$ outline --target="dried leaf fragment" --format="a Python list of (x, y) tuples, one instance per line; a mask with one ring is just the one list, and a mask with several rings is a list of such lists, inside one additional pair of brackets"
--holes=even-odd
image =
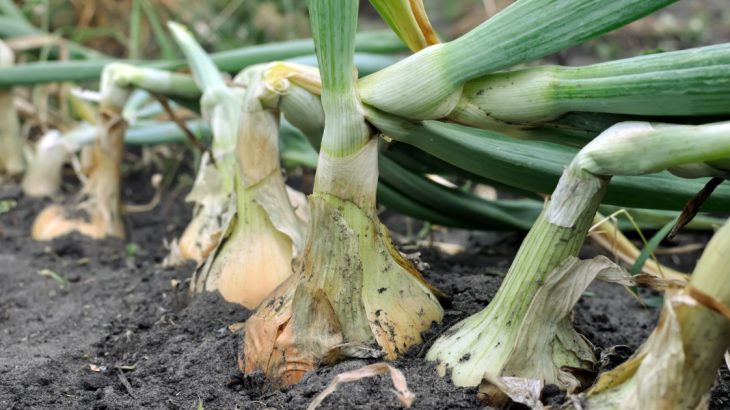
[(415, 394), (408, 389), (406, 379), (403, 373), (397, 369), (384, 362), (379, 362), (354, 370), (338, 374), (332, 381), (310, 404), (306, 410), (314, 410), (322, 403), (324, 399), (335, 391), (340, 384), (356, 381), (366, 378), (378, 376), (384, 374), (389, 373), (394, 387), (393, 391), (399, 401), (404, 407), (409, 408), (415, 398)]
[(530, 379), (515, 377), (497, 377), (490, 374), (485, 374), (484, 379), (479, 388), (480, 395), (487, 396), (490, 406), (501, 407), (508, 405), (510, 400), (516, 403), (522, 404), (534, 410), (542, 410), (544, 407), (539, 398), (544, 385), (544, 381), (537, 379)]

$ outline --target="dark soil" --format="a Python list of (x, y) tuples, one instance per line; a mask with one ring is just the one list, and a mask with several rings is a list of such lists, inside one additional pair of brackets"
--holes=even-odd
[[(201, 402), (206, 409), (303, 409), (339, 373), (363, 366), (369, 361), (355, 360), (309, 373), (301, 383), (285, 391), (270, 391), (261, 374), (241, 375), (236, 364), (242, 336), (229, 330), (229, 325), (244, 321), (251, 312), (222, 300), (217, 294), (205, 294), (190, 298), (185, 288), (193, 266), (167, 270), (160, 265), (166, 253), (162, 239), (170, 240), (180, 232), (191, 214), (179, 190), (167, 194), (153, 212), (127, 216), (129, 239), (95, 242), (76, 235), (48, 243), (35, 243), (28, 237), (32, 219), (45, 202), (22, 197), (16, 186), (0, 188), (0, 199), (15, 199), (18, 206), (0, 216), (0, 407), (6, 409), (47, 409), (80, 408), (109, 409), (150, 408), (195, 409)], [(433, 366), (422, 359), (427, 347), (446, 327), (484, 307), (492, 298), (522, 238), (519, 234), (476, 233), (448, 231), (439, 235), (463, 240), (470, 252), (449, 256), (423, 247), (421, 259), (430, 266), (423, 272), (430, 281), (454, 298), (442, 325), (426, 333), (427, 346), (415, 348), (392, 364), (403, 371), (416, 397), (414, 409), (480, 408), (475, 389), (457, 388), (437, 376)], [(655, 324), (658, 309), (643, 307), (621, 287), (599, 284), (593, 286), (576, 308), (575, 326), (598, 347), (628, 346), (617, 350), (616, 365), (643, 341)], [(322, 408), (335, 409), (400, 408), (386, 376), (347, 384), (325, 400)], [(724, 366), (713, 393), (711, 409), (730, 408), (730, 375)], [(141, 203), (145, 194), (145, 178), (127, 179), (128, 197)], [(68, 287), (37, 273), (46, 268), (68, 279)], [(684, 269), (691, 270), (696, 253), (679, 259)], [(383, 218), (392, 226), (402, 225), (403, 217), (391, 215)], [(553, 391), (553, 402), (560, 402), (561, 393)]]

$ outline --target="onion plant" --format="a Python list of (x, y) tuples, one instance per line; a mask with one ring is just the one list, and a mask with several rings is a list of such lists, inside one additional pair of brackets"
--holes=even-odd
[[(595, 2), (580, 0), (550, 6), (547, 15), (541, 2), (521, 0), (465, 36), (449, 43), (429, 46), (406, 59), (358, 81), (359, 96), (374, 106), (364, 105), (367, 119), (388, 136), (412, 145), (475, 176), (530, 192), (550, 193), (577, 149), (535, 141), (516, 141), (475, 127), (495, 129), (502, 133), (554, 141), (578, 148), (613, 124), (626, 118), (610, 114), (596, 117), (596, 113), (641, 114), (645, 117), (664, 115), (701, 116), (724, 114), (728, 111), (723, 102), (727, 94), (726, 68), (729, 48), (723, 45), (639, 57), (581, 68), (545, 67), (501, 73), (489, 73), (504, 66), (503, 61), (524, 62), (537, 57), (547, 50), (558, 49), (632, 20), (671, 2)], [(448, 66), (455, 76), (461, 70), (475, 72), (461, 87), (453, 107), (441, 114), (472, 127), (433, 121), (413, 123), (392, 114), (421, 118), (427, 117), (398, 111), (430, 103), (424, 90), (442, 80), (436, 58), (428, 56), (457, 44), (484, 59), (468, 69), (461, 64)], [(615, 205), (649, 208), (680, 209), (689, 197), (701, 189), (701, 183), (674, 178), (665, 173), (632, 178), (616, 177), (605, 199)], [(374, 1), (386, 20), (414, 51), (425, 45), (408, 44), (405, 33), (424, 31), (416, 17), (419, 2), (387, 2), (381, 7)], [(505, 39), (507, 33), (524, 40), (526, 25), (537, 34), (526, 41), (541, 42), (534, 47), (515, 46), (517, 51), (506, 50), (513, 44), (511, 37), (504, 48), (496, 50), (492, 37), (484, 41), (485, 47), (475, 41), (486, 32)], [(720, 187), (706, 206), (710, 209), (722, 209), (730, 196), (729, 187)], [(368, 101), (368, 93), (378, 87), (381, 80), (385, 84), (373, 101)], [(395, 100), (413, 92), (416, 104)], [(599, 18), (595, 27), (581, 23), (587, 16)], [(377, 104), (388, 97), (393, 99), (394, 107)], [(682, 79), (681, 86), (670, 86), (671, 79)], [(592, 111), (591, 115), (565, 112), (576, 110)], [(569, 136), (577, 131), (582, 135), (582, 140)], [(546, 35), (555, 41), (542, 43)], [(554, 39), (569, 30), (569, 35)], [(433, 100), (433, 104), (441, 104), (443, 100)], [(295, 114), (306, 120), (306, 114)], [(416, 60), (426, 65), (417, 67)], [(537, 126), (551, 127), (530, 130)]]
[[(14, 103), (13, 88), (0, 88), (0, 146), (2, 146), (2, 150), (0, 150), (0, 181), (5, 177), (16, 177), (24, 172), (25, 168), (25, 161), (23, 155), (23, 143), (19, 121)], [(4, 42), (0, 41), (0, 67), (8, 67), (14, 65), (14, 53)]]
[[(36, 144), (30, 159), (28, 168), (23, 178), (22, 187), (25, 194), (29, 196), (39, 197), (44, 196), (53, 197), (60, 191), (62, 179), (62, 167), (71, 161), (71, 158), (85, 147), (96, 142), (98, 135), (95, 126), (83, 121), (64, 133), (57, 130), (51, 130), (44, 134)], [(124, 145), (149, 145), (179, 143), (187, 142), (187, 137), (176, 123), (171, 122), (144, 121), (130, 126), (126, 131), (124, 137)], [(210, 133), (209, 127), (200, 120), (190, 120), (185, 123), (186, 128), (202, 138), (206, 138)]]
[(175, 23), (167, 24), (188, 60), (196, 83), (202, 91), (201, 105), (203, 114), (211, 124), (213, 137), (210, 155), (206, 152), (203, 156), (193, 188), (186, 200), (195, 203), (192, 219), (180, 238), (177, 247), (173, 247), (173, 252), (179, 252), (179, 257), (185, 260), (193, 260), (201, 264), (216, 246), (235, 212), (235, 186), (236, 164), (235, 149), (238, 138), (242, 106), (246, 90), (227, 87), (221, 74), (189, 32), (183, 27)]
[(308, 233), (302, 257), (293, 276), (273, 293), (246, 323), (242, 366), (246, 372), (261, 369), (275, 382), (285, 384), (297, 382), (304, 373), (323, 361), (335, 361), (350, 355), (361, 355), (376, 343), (390, 360), (421, 341), (421, 332), (440, 320), (443, 312), (431, 287), (427, 285), (413, 266), (394, 249), (386, 229), (378, 221), (375, 204), (378, 175), (377, 160), (377, 141), (363, 116), (357, 95), (353, 62), (358, 0), (314, 0), (309, 3), (310, 13), (322, 81), (322, 105), (326, 122), (320, 150), (313, 194), (309, 198), (310, 216)]
[(36, 240), (48, 240), (76, 231), (91, 238), (118, 237), (125, 237), (121, 203), (121, 169), (124, 135), (127, 125), (122, 115), (123, 108), (132, 91), (136, 88), (143, 88), (155, 93), (189, 96), (198, 94), (197, 88), (183, 75), (157, 70), (136, 67), (119, 63), (110, 63), (104, 69), (100, 83), (100, 97), (98, 117), (96, 126), (99, 136), (94, 145), (87, 152), (85, 167), (86, 179), (79, 195), (74, 204), (67, 206), (53, 204), (43, 210), (38, 216), (33, 224), (32, 235)]
[(710, 175), (721, 170), (730, 154), (729, 122), (694, 126), (639, 122), (618, 123), (607, 130), (581, 150), (564, 172), (544, 211), (526, 237), (499, 291), (484, 310), (462, 321), (438, 339), (426, 357), (435, 362), (442, 376), (448, 369), (455, 384), (463, 386), (479, 385), (485, 375), (506, 376), (540, 380), (570, 389), (578, 388), (579, 382), (567, 369), (593, 369), (594, 360), (591, 346), (572, 329), (567, 317), (571, 308), (590, 281), (585, 272), (599, 273), (591, 263), (574, 262), (612, 175), (638, 175), (675, 167), (682, 168), (700, 164)]
[(215, 65), (184, 27), (170, 22), (170, 28), (187, 57), (196, 80), (203, 92), (201, 105), (211, 124), (213, 139), (211, 161), (204, 160), (189, 199), (197, 203), (193, 219), (180, 240), (180, 248), (184, 256), (191, 255), (202, 263), (192, 281), (193, 291), (218, 290), (226, 300), (239, 303), (253, 309), (277, 286), (290, 275), (292, 258), (298, 255), (303, 243), (304, 225), (296, 215), (288, 197), (279, 163), (279, 113), (277, 109), (278, 96), (263, 78), (268, 66), (251, 66), (234, 79), (234, 86), (227, 86)]
[(730, 223), (726, 223), (711, 239), (700, 258), (687, 286), (670, 288), (665, 295), (663, 309), (657, 326), (646, 341), (631, 358), (616, 368), (601, 375), (594, 386), (589, 390), (583, 408), (592, 409), (623, 409), (630, 408), (653, 409), (691, 409), (703, 407), (722, 361), (723, 355), (730, 344), (730, 283), (727, 279), (730, 274), (730, 266), (727, 262), (730, 257)]

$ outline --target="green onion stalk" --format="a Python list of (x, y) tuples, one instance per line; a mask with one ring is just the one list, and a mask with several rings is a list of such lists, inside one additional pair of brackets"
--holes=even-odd
[(218, 290), (226, 300), (254, 309), (274, 288), (292, 274), (291, 261), (300, 253), (303, 242), (305, 225), (298, 217), (290, 201), (279, 164), (279, 127), (278, 96), (264, 80), (267, 64), (249, 67), (235, 78), (233, 87), (226, 85), (220, 72), (185, 28), (170, 22), (169, 27), (189, 60), (195, 80), (203, 91), (201, 106), (210, 123), (213, 136), (212, 161), (202, 163), (200, 173), (188, 199), (197, 203), (193, 218), (180, 240), (180, 248), (183, 252), (191, 241), (193, 250), (201, 253), (202, 260), (191, 282), (191, 289), (196, 292)]
[[(653, 116), (673, 116), (724, 115), (728, 114), (727, 95), (730, 85), (725, 75), (730, 58), (730, 46), (725, 44), (682, 51), (650, 55), (584, 67), (543, 66), (512, 71), (492, 73), (465, 82), (458, 101), (451, 111), (438, 113), (462, 124), (499, 131), (518, 138), (550, 140), (581, 146), (581, 139), (565, 138), (566, 130), (592, 138), (613, 124), (630, 119), (614, 118), (598, 130), (585, 129), (586, 123), (560, 119), (564, 114), (575, 111)], [(392, 1), (370, 0), (394, 32), (415, 52), (439, 42), (433, 35), (421, 1)], [(407, 66), (405, 61), (391, 68), (388, 76), (378, 73), (360, 81), (364, 101), (369, 102), (369, 89), (379, 87), (377, 80), (392, 81), (400, 66)], [(516, 16), (526, 17), (536, 10), (543, 13), (543, 6), (524, 4), (523, 11), (509, 10), (512, 17), (500, 16), (503, 20), (517, 22), (511, 29), (522, 30), (526, 20), (516, 20)], [(562, 7), (571, 7), (575, 13), (602, 13), (598, 7), (581, 9), (585, 2), (578, 1), (549, 6), (550, 18), (561, 18), (551, 13)], [(403, 112), (384, 109), (388, 95), (373, 95), (374, 106), (395, 113)], [(489, 31), (491, 25), (502, 26), (497, 22), (489, 21), (466, 36), (477, 37), (482, 30)], [(473, 69), (452, 64), (449, 69), (454, 77)], [(429, 69), (429, 57), (412, 56), (413, 64), (424, 63), (423, 71)], [(500, 61), (482, 60), (478, 67), (486, 72), (488, 67)], [(392, 95), (407, 91), (405, 86), (397, 87), (393, 84)], [(423, 84), (418, 87), (419, 98), (431, 84)], [(562, 30), (548, 24), (540, 30)], [(442, 47), (451, 47), (465, 40), (459, 39)], [(495, 54), (484, 52), (485, 59), (490, 59)], [(409, 71), (408, 75), (415, 81), (419, 78)], [(406, 115), (412, 118), (427, 118), (420, 115)], [(574, 113), (580, 120), (585, 113)], [(431, 67), (430, 75), (435, 75), (435, 68)], [(508, 58), (519, 58), (518, 52)], [(588, 123), (596, 123), (589, 116)], [(614, 7), (607, 3), (602, 6)]]
[(730, 111), (730, 81), (726, 74), (730, 66), (730, 43), (692, 49), (640, 56), (627, 59), (581, 67), (543, 66), (490, 74), (466, 83), (460, 101), (448, 117), (463, 124), (489, 129), (508, 130), (515, 127), (536, 127), (557, 119), (568, 112), (579, 111), (647, 116), (694, 116), (727, 115)]
[[(625, 284), (630, 282), (605, 260), (579, 261), (577, 256), (612, 175), (637, 175), (696, 164), (713, 164), (730, 156), (730, 122), (693, 126), (639, 122), (618, 123), (607, 130), (581, 150), (564, 172), (552, 196), (522, 244), (499, 291), (485, 309), (457, 324), (437, 340), (427, 354), (427, 359), (436, 362), (438, 371), (442, 376), (449, 372), (454, 383), (460, 386), (477, 386), (486, 378), (492, 380), (496, 377), (514, 377), (554, 384), (573, 391), (581, 386), (578, 379), (571, 371), (575, 369), (593, 370), (595, 363), (592, 346), (572, 328), (568, 318), (573, 305), (594, 277), (608, 277)], [(485, 382), (482, 386), (486, 392), (490, 383)]]
[(116, 63), (111, 63), (105, 67), (100, 82), (100, 100), (97, 124), (97, 131), (99, 136), (94, 145), (87, 150), (86, 179), (80, 193), (74, 203), (68, 206), (54, 204), (44, 209), (37, 217), (32, 228), (33, 239), (44, 241), (68, 234), (75, 231), (92, 238), (99, 239), (110, 236), (121, 238), (125, 236), (121, 203), (121, 164), (123, 153), (124, 134), (128, 124), (121, 114), (126, 101), (135, 88), (143, 88), (151, 92), (184, 96), (194, 95), (198, 93), (197, 88), (188, 80), (188, 76)]
[[(439, 160), (430, 157), (415, 159), (411, 156), (417, 152), (397, 143), (393, 147), (382, 143), (379, 159), (379, 173), (378, 202), (395, 211), (440, 225), (475, 229), (516, 229), (529, 230), (542, 210), (543, 202), (527, 199), (490, 201), (458, 188), (446, 186), (428, 178), (429, 174), (443, 172), (460, 174), (458, 170), (429, 167)], [(618, 230), (649, 229), (657, 229), (672, 221), (678, 216), (677, 212), (641, 209), (625, 209), (631, 215), (632, 223), (620, 218), (618, 226), (604, 222), (592, 232), (592, 240), (612, 252), (624, 262), (633, 263), (641, 252)], [(324, 119), (319, 98), (292, 83), (288, 90), (280, 97), (280, 106), (284, 115), (291, 118), (306, 134), (312, 145), (318, 148), (321, 142), (321, 135)], [(686, 282), (687, 276), (649, 260), (645, 264), (642, 271), (645, 275)], [(686, 228), (709, 230), (721, 225), (724, 220), (703, 215), (695, 217)], [(312, 160), (297, 162), (310, 166), (316, 165), (316, 154), (312, 148), (307, 148)], [(599, 209), (606, 214), (617, 212), (620, 208), (603, 205)], [(597, 217), (593, 224), (604, 219)], [(665, 282), (661, 281), (656, 284), (664, 286)], [(291, 149), (298, 152), (302, 149)]]
[[(396, 142), (392, 144), (381, 144), (379, 158), (379, 177), (378, 198), (386, 207), (411, 216), (448, 226), (484, 229), (512, 229), (529, 230), (542, 208), (542, 202), (527, 199), (490, 201), (475, 196), (462, 190), (446, 187), (428, 179), (424, 174), (440, 174), (481, 180), (488, 184), (496, 184), (492, 180), (470, 173), (455, 166), (406, 145)], [(312, 79), (319, 79), (319, 75), (308, 74), (305, 84), (302, 80), (301, 68), (288, 66), (288, 75), (280, 71), (271, 77), (285, 77), (288, 81), (282, 89), (279, 106), (284, 116), (305, 135), (313, 148), (319, 151), (324, 125), (324, 114), (319, 96), (322, 86)], [(365, 114), (369, 121), (390, 136), (403, 140), (403, 135), (408, 135), (404, 142), (416, 141), (423, 142), (432, 141), (431, 134), (420, 125), (380, 113), (366, 106)], [(658, 229), (676, 217), (677, 213), (672, 211), (629, 209), (637, 224), (643, 229)], [(722, 223), (721, 219), (704, 216), (692, 220), (690, 229), (712, 229)], [(496, 145), (482, 148), (483, 152), (474, 149), (470, 146), (462, 148), (478, 156), (511, 151)], [(307, 160), (297, 162), (312, 167), (316, 165), (316, 153), (307, 147)], [(437, 140), (432, 144), (448, 148), (457, 148), (452, 141), (441, 143)], [(602, 212), (611, 213), (618, 211), (617, 207), (601, 206)], [(633, 225), (620, 221), (621, 230), (635, 229)], [(551, 155), (539, 154), (544, 160), (549, 162)], [(519, 151), (519, 141), (503, 139), (517, 146)], [(460, 151), (452, 158), (465, 159)], [(523, 150), (522, 155), (529, 156), (529, 150)], [(534, 163), (534, 159), (530, 158), (523, 161)], [(291, 155), (286, 149), (284, 155)], [(298, 153), (305, 150), (297, 148)], [(492, 174), (486, 171), (482, 175)], [(507, 173), (512, 174), (511, 168)]]
[[(22, 67), (12, 67), (0, 68), (0, 87), (24, 85), (33, 85), (50, 82), (78, 82), (98, 79), (105, 65), (109, 64), (109, 60), (35, 62), (23, 64)], [(211, 57), (220, 71), (231, 73), (237, 73), (248, 66), (278, 60), (307, 56), (314, 53), (313, 43), (311, 39), (300, 39), (282, 42), (250, 46), (213, 53)], [(393, 32), (375, 31), (357, 33), (356, 48), (359, 53), (370, 54), (363, 57), (363, 62), (375, 60), (371, 67), (376, 68), (392, 61), (382, 56), (373, 59), (373, 54), (392, 54), (406, 50)], [(176, 70), (186, 66), (186, 60), (175, 59), (171, 60), (143, 61), (123, 60), (116, 61), (141, 67), (163, 70)]]
[(583, 409), (693, 409), (706, 407), (709, 400), (709, 393), (723, 360), (723, 355), (730, 346), (730, 266), (727, 262), (730, 257), (730, 223), (726, 223), (711, 239), (700, 258), (687, 286), (668, 290), (664, 298), (664, 306), (657, 326), (643, 345), (626, 362), (612, 370), (601, 375), (595, 384), (581, 400)]
[[(0, 88), (0, 146), (3, 148), (0, 151), (0, 182), (6, 177), (13, 178), (23, 174), (25, 170), (25, 161), (23, 153), (23, 144), (18, 116), (15, 108), (12, 88)], [(0, 67), (8, 67), (14, 65), (14, 53), (4, 42), (0, 41)]]
[(578, 0), (551, 2), (547, 8), (543, 0), (520, 0), (510, 6), (461, 37), (446, 43), (432, 45), (385, 69), (361, 79), (358, 85), (360, 98), (365, 103), (380, 110), (412, 119), (436, 119), (446, 117), (457, 105), (461, 97), (464, 84), (487, 74), (545, 56), (580, 43), (644, 16), (677, 0), (620, 0), (607, 2), (602, 0)]
[[(478, 178), (489, 180), (522, 192), (549, 193), (553, 191), (561, 175), (578, 151), (575, 147), (543, 141), (520, 140), (492, 131), (439, 121), (409, 121), (365, 106), (367, 120), (391, 139), (419, 149)], [(705, 180), (679, 178), (666, 171), (658, 173), (634, 176), (614, 176), (606, 194), (604, 202), (615, 206), (661, 210), (682, 210), (688, 199), (704, 188)], [(703, 205), (703, 211), (726, 211), (730, 200), (730, 187), (723, 184), (717, 187), (712, 195)], [(692, 167), (673, 167), (672, 172), (688, 175)], [(699, 167), (711, 172), (723, 171), (719, 168), (707, 170), (701, 163)]]
[[(465, 82), (458, 102), (448, 114), (449, 118), (461, 123), (502, 132), (514, 138), (550, 141), (581, 147), (605, 129), (618, 122), (630, 120), (616, 115), (600, 115), (583, 112), (572, 113), (569, 118), (540, 123), (543, 127), (535, 130), (536, 124), (520, 122), (511, 122), (509, 118), (500, 118), (502, 113), (505, 117), (524, 117), (526, 112), (546, 109), (543, 105), (552, 104), (554, 111), (565, 96), (551, 94), (558, 76), (552, 75), (554, 70), (569, 71), (563, 67), (539, 67), (536, 74), (524, 75), (516, 75), (522, 72), (490, 74)], [(439, 44), (439, 40), (434, 33), (421, 0), (370, 0), (374, 7), (397, 35), (412, 51), (417, 52), (429, 46)], [(367, 87), (377, 87), (364, 79), (360, 85), (367, 94)], [(656, 94), (658, 88), (644, 85), (644, 89), (649, 88)], [(620, 83), (620, 91), (625, 92), (626, 85)], [(611, 69), (604, 71), (603, 75), (611, 75)], [(574, 89), (575, 85), (571, 83), (566, 88)], [(651, 78), (651, 73), (643, 73), (645, 77)], [(608, 101), (608, 106), (612, 107), (617, 104)], [(659, 70), (667, 71), (667, 67), (658, 67)], [(581, 95), (591, 97), (590, 91)], [(452, 71), (461, 69), (455, 64)], [(715, 92), (705, 87), (704, 92)], [(494, 101), (500, 101), (495, 107)], [(607, 95), (606, 90), (601, 95)], [(560, 108), (566, 108), (566, 103)], [(595, 101), (598, 105), (602, 101)], [(568, 78), (562, 78), (567, 82)]]
[(314, 0), (308, 3), (322, 79), (322, 104), (326, 121), (319, 157), (313, 194), (309, 198), (310, 216), (308, 234), (301, 259), (296, 265), (295, 273), (269, 297), (246, 323), (241, 368), (247, 372), (262, 370), (274, 384), (293, 384), (320, 363), (331, 363), (350, 356), (394, 358), (422, 340), (420, 333), (442, 319), (443, 311), (431, 287), (424, 282), (417, 270), (396, 251), (385, 228), (378, 221), (375, 205), (378, 172), (377, 163), (377, 140), (364, 119), (356, 91), (353, 59), (358, 0)]

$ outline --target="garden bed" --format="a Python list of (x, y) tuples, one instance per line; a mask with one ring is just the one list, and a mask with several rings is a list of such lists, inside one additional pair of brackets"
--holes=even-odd
[[(7, 409), (97, 408), (102, 409), (154, 408), (193, 409), (201, 403), (205, 409), (303, 409), (338, 373), (364, 366), (369, 361), (353, 360), (306, 375), (301, 383), (284, 391), (272, 391), (261, 374), (241, 375), (236, 364), (242, 338), (235, 325), (245, 320), (251, 312), (222, 300), (217, 294), (203, 294), (190, 298), (186, 288), (193, 265), (170, 270), (161, 266), (167, 252), (162, 240), (176, 238), (191, 215), (181, 190), (168, 191), (155, 211), (127, 216), (128, 240), (95, 241), (76, 235), (46, 243), (33, 242), (28, 235), (34, 216), (46, 202), (23, 197), (17, 187), (0, 187), (0, 200), (14, 199), (18, 205), (0, 216), (0, 407)], [(496, 291), (520, 243), (520, 233), (439, 232), (436, 240), (465, 243), (467, 251), (450, 255), (428, 247), (402, 246), (406, 254), (420, 250), (426, 278), (453, 298), (442, 323), (423, 336), (430, 342), (450, 325), (485, 306)], [(575, 308), (575, 326), (599, 348), (624, 345), (610, 361), (614, 365), (639, 346), (654, 327), (659, 309), (643, 306), (620, 286), (594, 284)], [(427, 347), (419, 346), (392, 364), (403, 371), (416, 398), (413, 409), (480, 408), (475, 388), (459, 389), (437, 376), (433, 365), (423, 359)], [(321, 408), (338, 409), (400, 408), (386, 376), (346, 384), (325, 400)], [(730, 374), (724, 365), (714, 387), (710, 409), (730, 408)], [(146, 193), (147, 178), (139, 175), (126, 181), (128, 199), (142, 201)], [(679, 268), (690, 271), (699, 253), (675, 256)], [(382, 215), (386, 225), (397, 228), (405, 226), (401, 215)], [(564, 400), (564, 395), (552, 393), (544, 402), (555, 404)], [(683, 236), (679, 242), (707, 241), (707, 236)], [(48, 269), (68, 281), (58, 281), (38, 273)], [(587, 246), (583, 256), (595, 255), (596, 249)]]

